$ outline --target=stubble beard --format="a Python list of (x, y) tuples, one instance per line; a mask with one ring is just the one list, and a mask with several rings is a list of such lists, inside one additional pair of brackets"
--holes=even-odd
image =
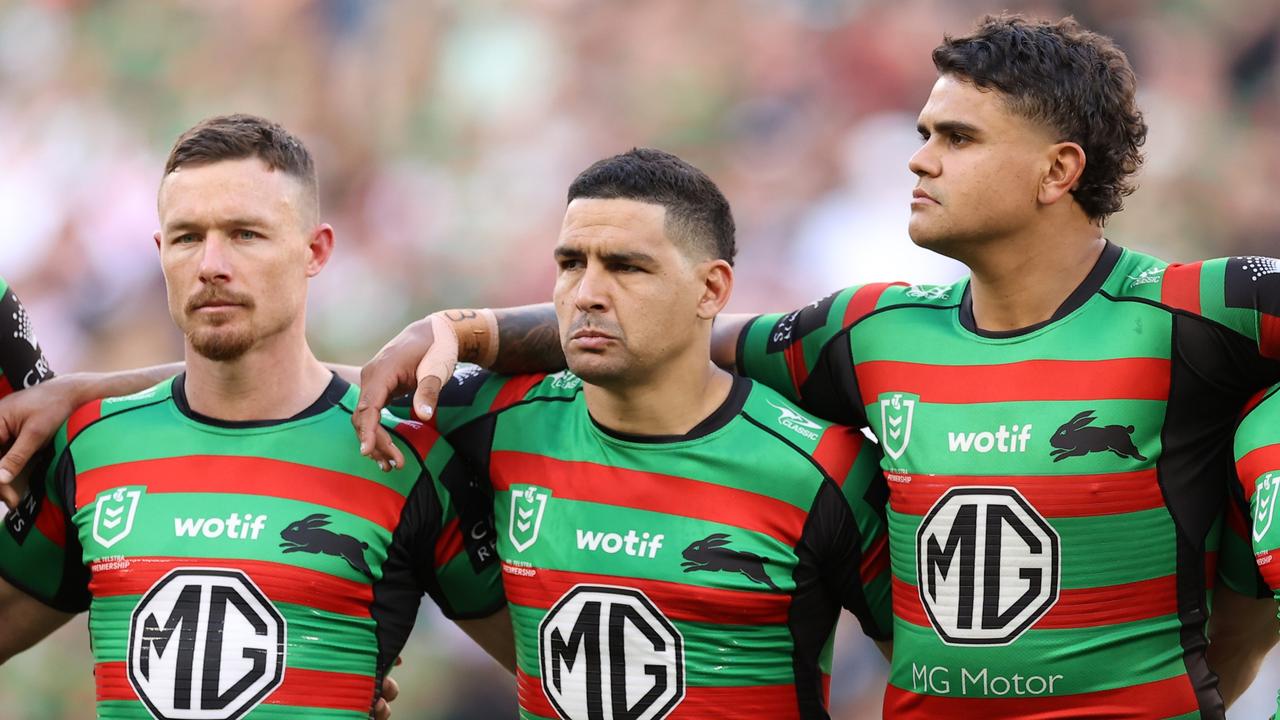
[(253, 346), (255, 338), (248, 327), (204, 327), (193, 329), (187, 333), (187, 338), (193, 350), (204, 358), (217, 362), (229, 362), (239, 359)]

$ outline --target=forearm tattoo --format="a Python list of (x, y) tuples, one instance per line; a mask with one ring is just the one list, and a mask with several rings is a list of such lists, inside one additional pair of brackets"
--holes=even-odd
[(560, 343), (557, 319), (553, 305), (546, 304), (495, 310), (498, 326), (498, 355), (492, 367), (494, 371), (507, 374), (556, 371), (565, 368), (566, 364)]

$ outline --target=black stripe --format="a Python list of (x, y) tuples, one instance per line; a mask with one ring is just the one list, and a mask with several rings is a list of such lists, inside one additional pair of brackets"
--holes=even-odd
[(280, 419), (234, 421), (215, 418), (197, 412), (190, 407), (185, 391), (185, 372), (174, 377), (172, 387), (172, 398), (179, 412), (196, 422), (210, 426), (233, 429), (265, 428), (292, 422), (316, 416), (339, 404), (351, 385), (332, 372), (330, 381), (319, 397), (306, 408), (291, 417)]

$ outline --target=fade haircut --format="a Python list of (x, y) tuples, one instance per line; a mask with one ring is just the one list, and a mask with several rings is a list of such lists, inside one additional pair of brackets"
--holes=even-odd
[(1144, 161), (1140, 151), (1148, 130), (1135, 101), (1136, 78), (1124, 52), (1111, 39), (1083, 28), (1070, 16), (1055, 22), (1029, 20), (1015, 13), (985, 16), (972, 34), (958, 38), (947, 35), (931, 56), (939, 74), (955, 76), (983, 89), (994, 89), (1003, 94), (1013, 112), (1051, 128), (1062, 140), (1074, 142), (1084, 148), (1086, 166), (1072, 193), (1090, 218), (1101, 223), (1123, 207), (1123, 199), (1136, 189), (1130, 178)]
[(183, 167), (204, 165), (217, 162), (255, 157), (261, 159), (270, 169), (282, 171), (299, 181), (304, 188), (306, 197), (314, 208), (318, 208), (318, 180), (312, 156), (302, 142), (280, 125), (264, 118), (246, 114), (234, 114), (207, 118), (185, 132), (178, 138), (170, 152), (165, 167), (165, 176)]
[(568, 202), (580, 198), (603, 199), (625, 199), (661, 205), (666, 209), (664, 230), (669, 237), (683, 242), (687, 248), (707, 257), (724, 260), (732, 265), (736, 254), (735, 227), (729, 203), (717, 186), (705, 173), (674, 155), (656, 149), (636, 148), (628, 152), (596, 162), (574, 180), (568, 191)]

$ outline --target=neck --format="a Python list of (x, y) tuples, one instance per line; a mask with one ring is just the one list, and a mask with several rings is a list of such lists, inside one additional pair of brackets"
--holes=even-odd
[(1041, 233), (991, 244), (965, 261), (971, 271), (971, 294), (974, 318), (979, 328), (989, 331), (1009, 331), (1028, 327), (1048, 320), (1087, 276), (1098, 260), (1106, 244), (1099, 227), (1090, 224), (1071, 233)]
[(190, 407), (200, 414), (220, 420), (237, 421), (286, 419), (308, 408), (320, 395), (331, 380), (331, 373), (314, 357), (300, 329), (296, 332), (287, 331), (267, 340), (233, 361), (214, 361), (195, 353), (188, 342), (185, 353), (186, 369), (185, 390)]
[(732, 386), (732, 376), (712, 364), (709, 357), (703, 357), (700, 364), (670, 363), (652, 378), (640, 382), (607, 387), (588, 383), (584, 385), (584, 395), (590, 414), (596, 421), (614, 431), (637, 435), (684, 435), (713, 413), (727, 398)]

